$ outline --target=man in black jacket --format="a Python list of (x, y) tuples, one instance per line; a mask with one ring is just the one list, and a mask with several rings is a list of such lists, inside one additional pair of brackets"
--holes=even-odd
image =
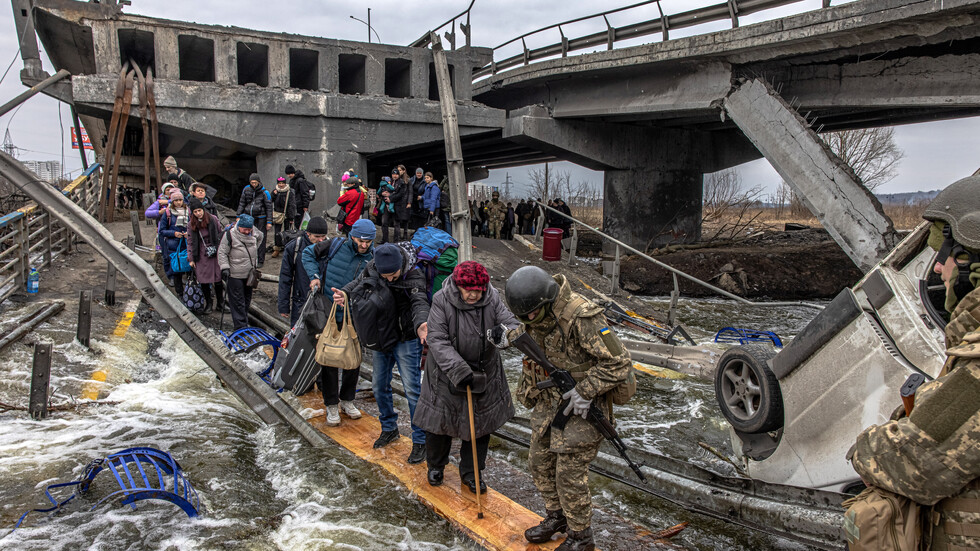
[(262, 239), (258, 246), (258, 267), (261, 268), (264, 263), (266, 238), (272, 228), (272, 217), (273, 209), (270, 196), (264, 188), (257, 173), (251, 173), (249, 184), (243, 189), (237, 211), (237, 215), (247, 214), (253, 217), (255, 227), (261, 231)]
[[(367, 280), (367, 284), (384, 286), (389, 291), (390, 301), (384, 305), (386, 310), (378, 319), (391, 325), (376, 330), (396, 334), (398, 343), (377, 343), (381, 350), (373, 350), (373, 390), (378, 407), (382, 433), (374, 444), (375, 449), (385, 446), (398, 438), (397, 415), (393, 403), (391, 384), (393, 369), (396, 363), (409, 404), (410, 416), (414, 415), (421, 388), (421, 350), (427, 336), (427, 319), (429, 311), (425, 276), (415, 265), (415, 259), (399, 246), (390, 243), (378, 246), (374, 252), (374, 259), (368, 263), (359, 278), (334, 292), (334, 301), (343, 306), (346, 296), (357, 295), (355, 288)], [(412, 464), (420, 463), (425, 460), (425, 432), (413, 423), (412, 428), (413, 449), (407, 461)], [(363, 329), (358, 322), (360, 310), (356, 301), (352, 315), (359, 335)], [(371, 339), (362, 339), (366, 346), (371, 347), (366, 341)]]
[(284, 170), (286, 175), (289, 180), (289, 185), (293, 192), (297, 197), (297, 212), (294, 221), (294, 227), (298, 229), (301, 225), (304, 214), (309, 211), (310, 204), (311, 200), (309, 183), (305, 178), (303, 172), (295, 169), (293, 165), (287, 165)]

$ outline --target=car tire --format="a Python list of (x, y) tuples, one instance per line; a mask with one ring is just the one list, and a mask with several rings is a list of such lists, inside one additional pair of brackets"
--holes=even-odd
[(745, 345), (732, 348), (724, 353), (718, 363), (715, 375), (715, 391), (718, 404), (724, 416), (736, 430), (751, 434), (767, 432), (777, 430), (783, 426), (783, 405), (780, 388), (777, 378), (768, 366), (768, 361), (775, 356), (775, 351), (767, 346), (759, 345)]

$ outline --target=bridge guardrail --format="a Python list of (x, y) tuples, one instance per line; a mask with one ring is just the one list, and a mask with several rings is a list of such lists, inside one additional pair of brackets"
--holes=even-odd
[[(732, 0), (671, 15), (664, 14), (661, 4), (663, 0), (649, 0), (638, 3), (546, 26), (519, 36), (493, 48), (495, 58), (499, 50), (520, 41), (523, 49), (522, 53), (500, 60), (495, 59), (489, 64), (473, 71), (473, 82), (519, 65), (528, 65), (533, 61), (559, 56), (566, 57), (571, 52), (605, 44), (608, 50), (612, 50), (617, 42), (634, 39), (661, 32), (663, 41), (669, 40), (669, 31), (717, 21), (732, 20), (732, 28), (739, 27), (738, 17), (798, 2), (802, 0)], [(636, 23), (615, 27), (609, 23), (608, 16), (617, 13), (644, 6), (656, 3), (660, 17)], [(565, 36), (562, 26), (602, 17), (606, 26), (606, 30), (571, 39)], [(556, 29), (560, 33), (560, 41), (550, 45), (529, 49), (526, 43), (528, 37)], [(823, 8), (829, 7), (829, 0), (823, 0)]]
[[(16, 292), (23, 289), (32, 267), (39, 270), (50, 266), (55, 257), (72, 249), (73, 241), (71, 233), (65, 226), (54, 220), (46, 210), (32, 202), (14, 212), (0, 217), (0, 303)], [(97, 209), (100, 190), (99, 164), (94, 164), (62, 190), (63, 194), (91, 214)]]

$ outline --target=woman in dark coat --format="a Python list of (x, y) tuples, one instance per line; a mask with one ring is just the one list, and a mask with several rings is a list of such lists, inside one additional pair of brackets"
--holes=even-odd
[[(218, 311), (224, 310), (224, 288), (221, 278), (221, 270), (218, 263), (217, 252), (218, 246), (223, 235), (219, 219), (214, 215), (207, 212), (204, 204), (194, 196), (188, 200), (188, 207), (191, 213), (188, 227), (187, 244), (189, 262), (200, 285), (205, 299), (205, 308), (203, 313), (210, 313), (213, 309), (216, 297)], [(208, 247), (213, 247), (213, 256), (207, 256)]]
[(408, 224), (412, 210), (413, 198), (407, 176), (403, 165), (399, 165), (392, 173), (392, 185), (394, 189), (389, 198), (394, 205), (395, 220), (394, 241), (400, 241), (404, 239), (408, 239)]
[[(514, 416), (514, 409), (499, 350), (487, 340), (487, 330), (502, 325), (508, 330), (518, 327), (519, 322), (507, 308), (497, 291), (490, 284), (486, 269), (476, 261), (460, 263), (433, 298), (428, 319), (428, 354), (419, 398), (413, 419), (414, 424), (426, 431), (426, 448), (429, 484), (436, 486), (442, 484), (444, 467), (448, 464), (452, 438), (461, 439), (459, 471), (461, 480), (472, 491), (476, 491), (466, 391), (467, 386), (483, 391), (473, 395), (474, 420), (479, 469), (484, 470), (490, 434)], [(481, 479), (481, 491), (485, 491), (485, 485)]]

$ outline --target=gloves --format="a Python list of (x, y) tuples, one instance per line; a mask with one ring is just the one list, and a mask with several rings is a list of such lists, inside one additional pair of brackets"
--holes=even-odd
[(473, 385), (474, 379), (474, 375), (471, 370), (470, 373), (466, 375), (463, 379), (461, 379), (457, 386), (464, 389)]
[(487, 340), (496, 347), (501, 349), (507, 348), (510, 344), (507, 335), (508, 330), (505, 325), (501, 324), (499, 325), (487, 330)]
[(563, 414), (567, 416), (572, 412), (576, 415), (580, 416), (584, 419), (586, 419), (590, 408), (591, 400), (585, 400), (578, 392), (575, 388), (561, 395), (563, 400), (567, 399), (569, 402), (568, 406), (564, 410)]
[(228, 269), (222, 269), (221, 272), (221, 278), (223, 282), (227, 282), (230, 276), (230, 270)]

